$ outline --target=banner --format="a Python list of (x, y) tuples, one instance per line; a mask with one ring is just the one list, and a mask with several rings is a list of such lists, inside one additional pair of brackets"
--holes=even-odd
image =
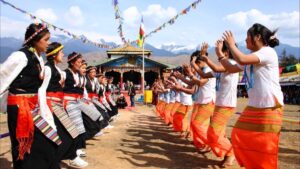
[(13, 8), (18, 11), (27, 15), (31, 17), (30, 18), (34, 20), (38, 19), (39, 20), (49, 28), (51, 28), (56, 31), (57, 30), (61, 31), (62, 32), (75, 39), (81, 40), (83, 43), (87, 44), (87, 43), (91, 44), (100, 48), (115, 48), (112, 46), (110, 46), (106, 44), (102, 44), (100, 43), (94, 42), (88, 39), (83, 35), (79, 36), (72, 33), (62, 28), (56, 26), (44, 20), (37, 17), (30, 13), (15, 6), (10, 3), (3, 0), (0, 0), (3, 3)]
[(163, 29), (168, 25), (173, 25), (178, 18), (179, 16), (187, 14), (190, 10), (191, 8), (196, 9), (197, 4), (201, 2), (201, 0), (198, 0), (194, 2), (186, 8), (184, 9), (179, 13), (173, 17), (168, 21), (164, 23), (160, 26), (146, 35), (145, 34), (145, 38), (146, 38), (159, 31)]
[(118, 0), (113, 0), (113, 2), (115, 13), (115, 19), (119, 21), (118, 32), (121, 39), (124, 44), (126, 43), (126, 39), (125, 39), (122, 27), (123, 23), (123, 19), (120, 15), (120, 12), (118, 4)]
[[(154, 30), (145, 35), (144, 39), (145, 39), (152, 35), (153, 34), (158, 32), (163, 29), (168, 25), (173, 25), (175, 22), (179, 17), (180, 16), (187, 14), (190, 10), (191, 8), (196, 9), (197, 5), (202, 1), (200, 0), (198, 0), (194, 2), (186, 8), (184, 9), (179, 13), (173, 17), (168, 21), (164, 23), (160, 26)], [(129, 43), (133, 44), (137, 44), (138, 42), (138, 40), (136, 40)]]

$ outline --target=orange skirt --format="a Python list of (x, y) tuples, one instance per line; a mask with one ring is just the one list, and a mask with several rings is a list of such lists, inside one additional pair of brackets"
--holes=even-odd
[(187, 113), (191, 108), (191, 106), (186, 105), (182, 105), (182, 103), (177, 109), (175, 113), (174, 112), (173, 121), (173, 127), (174, 131), (183, 132), (184, 130), (184, 128), (183, 121)]
[(282, 113), (283, 115), (282, 107), (266, 108), (256, 108), (248, 106), (244, 111), (236, 123), (231, 136), (234, 154), (239, 164), (247, 168), (268, 169), (278, 169), (278, 150), (279, 138), (282, 122)]
[(229, 107), (222, 107), (216, 106), (209, 126), (208, 129), (207, 137), (208, 141), (208, 145), (212, 148), (212, 150), (217, 157), (231, 156), (233, 152), (232, 147), (232, 145), (230, 141), (226, 136), (225, 130), (228, 122), (230, 118), (233, 115), (235, 108)]
[(163, 112), (163, 110), (165, 106), (166, 102), (162, 101), (163, 100), (159, 100), (157, 106), (156, 105), (157, 115), (162, 118), (164, 117)]
[(210, 118), (213, 113), (214, 108), (214, 104), (212, 101), (211, 103), (205, 104), (198, 104), (194, 105), (194, 108), (191, 121), (191, 130), (193, 134), (193, 141), (196, 148), (202, 148), (206, 143), (207, 145), (207, 132), (210, 121)]
[(175, 113), (181, 104), (179, 103), (181, 102), (175, 102), (173, 105), (173, 106), (170, 113), (170, 121), (169, 119), (170, 123), (173, 123), (173, 117)]
[(171, 112), (172, 108), (175, 103), (168, 103), (167, 105), (166, 103), (165, 110), (165, 114), (164, 112), (165, 117), (164, 120), (166, 124), (169, 124), (170, 122), (171, 116)]

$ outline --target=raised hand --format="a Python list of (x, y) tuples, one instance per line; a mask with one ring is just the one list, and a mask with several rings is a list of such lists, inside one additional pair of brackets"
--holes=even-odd
[(177, 79), (178, 78), (183, 75), (179, 72), (178, 71), (174, 71), (174, 75)]
[(207, 51), (208, 47), (208, 43), (204, 42), (203, 41), (201, 48), (201, 56), (206, 56)]
[(227, 43), (229, 47), (235, 46), (235, 40), (231, 31), (225, 31), (223, 34), (223, 38), (226, 43)]
[(193, 56), (191, 62), (194, 63), (196, 62), (197, 58), (197, 56)]
[(193, 74), (190, 66), (186, 64), (184, 64), (183, 67), (188, 76), (194, 75)]
[(223, 40), (217, 40), (215, 44), (215, 51), (218, 57), (219, 58), (224, 57), (224, 53), (222, 52), (223, 44), (224, 46), (223, 42), (224, 44)]

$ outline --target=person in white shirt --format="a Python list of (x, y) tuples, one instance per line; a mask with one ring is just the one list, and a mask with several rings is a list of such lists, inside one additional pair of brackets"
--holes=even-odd
[[(207, 143), (213, 151), (216, 156), (224, 158), (222, 162), (223, 167), (229, 166), (233, 165), (234, 157), (231, 143), (226, 136), (225, 132), (228, 121), (235, 111), (236, 104), (237, 100), (237, 88), (239, 76), (237, 72), (231, 74), (230, 70), (226, 70), (222, 65), (216, 64), (210, 59), (206, 55), (202, 55), (202, 59), (213, 71), (205, 73), (200, 70), (200, 75), (205, 78), (209, 78), (216, 77), (216, 84), (213, 88), (216, 88), (216, 99), (215, 108), (212, 116), (210, 121), (207, 133)], [(233, 59), (233, 57), (229, 50), (227, 44), (221, 45), (216, 45), (216, 50), (221, 50), (226, 58), (228, 58), (229, 63), (233, 65), (237, 64)], [(202, 47), (207, 48), (208, 44), (204, 43)], [(206, 94), (212, 92), (206, 91)]]
[[(176, 111), (180, 105), (180, 93), (177, 91), (173, 89), (169, 89), (170, 91), (170, 102), (168, 106), (167, 108), (166, 106), (166, 113), (168, 114), (168, 118), (166, 122), (166, 124), (170, 125), (173, 124), (173, 117)], [(177, 80), (173, 73), (172, 72), (170, 76), (167, 81), (167, 82), (169, 86), (172, 86)]]
[(212, 71), (206, 64), (202, 59), (202, 56), (207, 56), (207, 47), (209, 46), (202, 45), (201, 50), (193, 53), (191, 57), (191, 65), (197, 73), (198, 76), (194, 76), (196, 75), (190, 71), (187, 71), (192, 81), (192, 82), (196, 83), (198, 88), (196, 92), (197, 99), (195, 101), (193, 115), (191, 121), (191, 126), (193, 133), (193, 142), (199, 153), (206, 153), (212, 150), (211, 149), (208, 144), (207, 137), (207, 133), (210, 121), (211, 115), (212, 117), (215, 101), (215, 89), (216, 79), (213, 77), (203, 77), (202, 74), (205, 73), (211, 73)]
[(182, 74), (180, 71), (174, 71), (174, 74), (180, 81), (175, 82), (172, 87), (172, 89), (177, 90), (175, 91), (179, 92), (180, 97), (180, 105), (175, 112), (173, 116), (173, 127), (174, 131), (180, 132), (180, 137), (188, 137), (190, 132), (190, 124), (188, 118), (188, 113), (192, 111), (193, 105), (192, 94), (193, 94), (195, 90), (195, 86), (186, 75), (187, 75), (187, 72), (181, 68), (178, 70), (182, 69), (183, 70)]
[(79, 157), (76, 153), (77, 150), (80, 145), (81, 139), (79, 136), (79, 133), (75, 125), (69, 117), (63, 106), (63, 87), (66, 77), (65, 72), (60, 70), (57, 64), (62, 62), (62, 59), (64, 55), (63, 50), (63, 45), (57, 42), (52, 42), (48, 47), (46, 53), (47, 62), (45, 66), (45, 73), (42, 85), (41, 86), (38, 91), (40, 110), (41, 114), (53, 115), (54, 120), (57, 130), (58, 134), (62, 140), (62, 144), (58, 147), (56, 155), (59, 160), (71, 159), (69, 165), (76, 168), (81, 168), (85, 167), (89, 164)]
[(167, 90), (165, 89), (163, 81), (160, 78), (159, 80), (156, 87), (155, 88), (155, 89), (158, 94), (158, 102), (156, 106), (156, 112), (159, 117), (163, 119), (164, 117), (164, 109), (167, 103), (166, 104), (165, 96), (165, 92), (167, 92)]
[(170, 121), (171, 117), (170, 119), (171, 114), (171, 110), (173, 105), (171, 102), (171, 98), (172, 98), (171, 94), (171, 90), (168, 86), (167, 84), (166, 87), (166, 92), (164, 93), (166, 105), (165, 106), (164, 111), (163, 115), (164, 113), (164, 118), (165, 124), (170, 125), (171, 123)]
[(48, 46), (49, 45), (50, 33), (46, 25), (32, 23), (27, 27), (25, 35), (25, 40), (22, 48), (18, 51), (12, 53), (8, 58), (0, 67), (0, 96), (8, 90), (7, 114), (8, 118), (7, 120), (11, 143), (11, 149), (13, 165), (13, 169), (22, 168), (39, 169), (43, 168), (56, 169), (60, 168), (59, 161), (55, 155), (57, 146), (61, 144), (61, 140), (58, 135), (55, 124), (53, 122), (52, 113), (49, 118), (39, 113), (38, 98), (38, 88), (42, 85), (44, 74), (44, 64), (42, 54), (45, 53)]
[[(232, 131), (231, 139), (235, 156), (240, 165), (249, 168), (278, 168), (278, 152), (279, 136), (282, 123), (283, 105), (283, 96), (279, 82), (279, 73), (278, 57), (276, 52), (273, 48), (279, 44), (279, 40), (276, 38), (275, 31), (271, 31), (263, 25), (257, 23), (248, 29), (246, 41), (247, 47), (252, 52), (249, 54), (243, 54), (235, 45), (235, 40), (231, 31), (225, 31), (223, 34), (223, 39), (228, 45), (235, 59), (239, 65), (231, 65), (228, 60), (220, 50), (218, 50), (218, 57), (224, 67), (236, 72), (244, 70), (244, 74), (247, 80), (247, 90), (249, 98), (248, 105), (242, 113)], [(218, 41), (218, 45), (223, 41)]]

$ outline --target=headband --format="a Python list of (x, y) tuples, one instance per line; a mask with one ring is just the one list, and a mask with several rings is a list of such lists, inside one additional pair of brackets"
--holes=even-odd
[(92, 69), (96, 69), (96, 67), (94, 66), (92, 66), (86, 69), (88, 70), (85, 71), (91, 71)]
[(46, 57), (50, 56), (58, 52), (63, 49), (63, 47), (65, 46), (61, 45), (52, 51), (46, 54)]
[(67, 62), (69, 62), (76, 58), (76, 57), (80, 55), (78, 54), (75, 55), (70, 58), (69, 58)]
[(23, 44), (26, 44), (27, 43), (40, 33), (42, 31), (47, 28), (47, 26), (43, 24), (43, 26), (34, 33), (28, 38), (25, 40)]

